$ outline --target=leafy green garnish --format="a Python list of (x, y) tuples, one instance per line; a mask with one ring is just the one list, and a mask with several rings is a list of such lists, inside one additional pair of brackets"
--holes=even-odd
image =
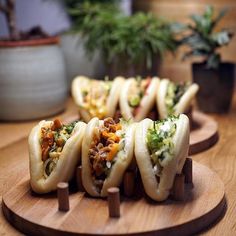
[(141, 99), (141, 97), (137, 95), (138, 96), (134, 96), (130, 98), (132, 99), (129, 99), (129, 104), (131, 107), (135, 107), (139, 106)]
[(174, 82), (169, 82), (165, 99), (165, 103), (167, 108), (168, 115), (170, 115), (174, 114), (175, 110), (175, 106), (179, 101), (180, 99), (186, 91), (188, 89), (189, 85), (188, 83), (178, 84), (172, 83)]
[(88, 95), (88, 91), (86, 90), (82, 90), (82, 96), (85, 97)]
[(77, 122), (77, 121), (73, 122), (71, 124), (65, 125), (65, 129), (68, 134), (71, 134)]
[(178, 118), (178, 117), (173, 116), (164, 120), (158, 121), (154, 121), (153, 123), (153, 127), (149, 128), (147, 133), (146, 140), (147, 146), (149, 151), (151, 155), (151, 159), (154, 165), (158, 164), (162, 166), (165, 165), (164, 160), (166, 164), (172, 158), (174, 145), (172, 139), (176, 131), (176, 122)]

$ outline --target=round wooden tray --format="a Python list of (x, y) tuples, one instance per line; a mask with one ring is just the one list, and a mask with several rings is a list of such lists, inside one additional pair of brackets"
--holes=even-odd
[(58, 211), (58, 202), (55, 194), (41, 196), (32, 194), (29, 187), (29, 182), (26, 178), (3, 195), (3, 212), (8, 221), (19, 230), (27, 234), (38, 235), (132, 235), (183, 235), (196, 233), (208, 226), (221, 216), (225, 208), (224, 185), (217, 175), (208, 168), (193, 161), (193, 175), (194, 189), (185, 184), (185, 200), (180, 202), (170, 200), (160, 203), (153, 202), (149, 199), (141, 192), (134, 198), (125, 198), (121, 197), (121, 218), (109, 218), (108, 213), (107, 200), (91, 198), (80, 192), (70, 194), (70, 211), (66, 212), (67, 213)]
[(219, 137), (218, 132), (218, 126), (216, 121), (215, 121), (209, 116), (197, 111), (193, 111), (193, 126), (191, 130), (190, 136), (190, 140), (189, 155), (197, 154), (198, 153), (208, 149), (212, 146), (217, 142)]

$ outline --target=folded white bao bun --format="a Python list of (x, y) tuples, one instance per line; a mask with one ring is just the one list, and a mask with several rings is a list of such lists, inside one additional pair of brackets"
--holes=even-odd
[[(175, 106), (174, 109), (175, 110), (173, 115), (179, 115), (179, 114), (187, 112), (187, 111), (190, 107), (195, 96), (198, 91), (199, 87), (197, 84), (193, 83), (194, 84), (191, 84)], [(167, 92), (168, 86), (171, 81), (167, 79), (162, 79), (159, 86), (157, 93), (156, 100), (157, 107), (159, 114), (160, 118), (163, 119), (167, 117), (171, 114), (168, 114), (168, 113), (165, 101)]]
[(70, 180), (74, 173), (76, 167), (80, 159), (81, 144), (83, 138), (86, 125), (84, 122), (78, 122), (75, 126), (71, 134), (71, 136), (66, 142), (63, 148), (58, 160), (55, 168), (47, 178), (45, 178), (44, 173), (44, 163), (42, 160), (42, 152), (41, 148), (40, 141), (42, 134), (41, 128), (46, 127), (44, 128), (51, 127), (54, 121), (46, 121), (44, 120), (39, 122), (39, 124), (34, 127), (31, 132), (28, 139), (29, 153), (30, 183), (33, 191), (40, 194), (50, 192), (57, 189), (57, 184), (62, 181), (66, 182)]
[(140, 102), (139, 107), (141, 108), (135, 116), (133, 115), (132, 110), (133, 109), (129, 104), (128, 98), (130, 94), (130, 90), (138, 83), (136, 79), (134, 78), (130, 78), (126, 80), (123, 87), (120, 95), (119, 104), (122, 116), (127, 120), (140, 121), (145, 118), (146, 118), (148, 114), (152, 109), (155, 103), (156, 93), (158, 89), (159, 84), (159, 80), (160, 81), (158, 77), (153, 77), (147, 89)]
[(95, 185), (92, 174), (92, 167), (90, 163), (89, 154), (89, 150), (93, 141), (94, 135), (99, 135), (98, 128), (104, 125), (104, 121), (97, 118), (93, 118), (88, 124), (86, 129), (85, 134), (82, 145), (82, 182), (85, 189), (88, 194), (94, 197), (103, 197), (107, 196), (107, 192), (108, 188), (113, 187), (118, 187), (121, 183), (125, 171), (131, 163), (133, 157), (134, 141), (134, 136), (135, 124), (128, 125), (127, 127), (122, 127), (122, 130), (125, 129), (125, 144), (122, 149), (123, 151), (122, 155), (118, 155), (119, 151), (116, 155), (116, 159), (115, 162), (112, 166), (109, 175), (105, 179), (103, 183), (101, 190)]
[(160, 182), (158, 183), (154, 172), (153, 165), (151, 161), (150, 153), (147, 146), (147, 142), (146, 138), (149, 127), (150, 129), (153, 125), (153, 121), (149, 119), (145, 119), (137, 125), (135, 137), (135, 155), (137, 163), (145, 190), (148, 196), (154, 200), (159, 201), (163, 201), (169, 196), (171, 188), (172, 188), (175, 176), (177, 173), (180, 174), (182, 170), (186, 158), (188, 154), (189, 142), (189, 121), (187, 116), (182, 113), (176, 123), (176, 130), (174, 135), (172, 139), (174, 146), (172, 159), (167, 162), (163, 164), (164, 166), (161, 172), (160, 178)]
[[(79, 109), (79, 112), (82, 118), (86, 123), (90, 121), (95, 116), (90, 113), (88, 109), (85, 108), (85, 102), (83, 98), (82, 89), (88, 87), (91, 91), (91, 86), (101, 86), (105, 81), (94, 80), (84, 76), (78, 76), (73, 80), (72, 85), (72, 95), (75, 102)], [(112, 82), (111, 88), (108, 96), (104, 105), (105, 105), (106, 109), (106, 114), (98, 118), (112, 117), (114, 116), (119, 100), (120, 93), (122, 86), (124, 82), (124, 78), (122, 77), (116, 77)]]

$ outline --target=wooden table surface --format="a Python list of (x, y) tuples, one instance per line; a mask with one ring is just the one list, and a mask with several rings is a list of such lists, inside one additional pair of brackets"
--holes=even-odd
[[(192, 157), (195, 161), (199, 162), (209, 167), (217, 173), (225, 184), (225, 190), (227, 202), (227, 210), (221, 221), (202, 232), (203, 235), (236, 235), (236, 222), (235, 218), (236, 214), (236, 94), (235, 94), (231, 112), (227, 115), (213, 115), (219, 125), (220, 138), (218, 143), (213, 147), (206, 151), (193, 156)], [(39, 121), (29, 121), (31, 122), (11, 123), (0, 123), (0, 132), (1, 136), (0, 149), (0, 200), (3, 193), (12, 186), (15, 182), (20, 180), (22, 171), (28, 163), (27, 146), (27, 137), (31, 128)], [(20, 233), (11, 226), (5, 219), (1, 210), (0, 213), (0, 235), (20, 235)], [(61, 114), (57, 116), (63, 118), (76, 115), (77, 113), (76, 109), (71, 99), (68, 102), (67, 109)], [(0, 208), (1, 206), (1, 199), (0, 201)]]

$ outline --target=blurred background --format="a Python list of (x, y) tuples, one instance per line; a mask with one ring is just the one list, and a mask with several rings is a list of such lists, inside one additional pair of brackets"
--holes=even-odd
[[(225, 7), (229, 7), (229, 11), (219, 24), (218, 28), (224, 27), (231, 28), (234, 32), (236, 29), (236, 24), (235, 20), (236, 14), (236, 0), (204, 0), (200, 1), (196, 0), (168, 0), (170, 1), (162, 0), (151, 0), (147, 1), (141, 0), (122, 0), (120, 4), (123, 11), (127, 14), (138, 11), (151, 12), (155, 15), (171, 21), (175, 21), (187, 23), (190, 21), (189, 16), (194, 13), (202, 12), (207, 4), (211, 4), (217, 11)], [(63, 1), (51, 0), (16, 0), (16, 16), (17, 24), (20, 30), (27, 30), (36, 25), (40, 25), (48, 34), (53, 35), (62, 33), (70, 29), (71, 25), (70, 18), (67, 13)], [(163, 62), (160, 73), (165, 77), (169, 77), (174, 80), (191, 80), (191, 70), (190, 65), (191, 61), (187, 61), (183, 62), (181, 59), (181, 52), (178, 52), (178, 54), (174, 56), (170, 53), (166, 53)], [(226, 47), (220, 49), (224, 61), (236, 62), (236, 38), (234, 37), (232, 43)], [(8, 35), (5, 17), (0, 13), (0, 38)], [(76, 72), (72, 73), (72, 78)], [(91, 75), (94, 76), (93, 72)]]
[[(57, 113), (65, 108), (65, 103), (70, 93), (71, 81), (78, 75), (83, 75), (97, 79), (102, 79), (106, 76), (112, 80), (116, 76), (121, 75), (126, 77), (135, 76), (157, 76), (178, 82), (193, 81), (200, 85), (200, 95), (204, 95), (202, 101), (209, 99), (219, 103), (215, 98), (219, 93), (230, 94), (227, 98), (221, 98), (230, 104), (235, 82), (234, 65), (236, 61), (236, 39), (234, 35), (236, 28), (236, 1), (232, 0), (167, 0), (133, 0), (92, 0), (0, 0), (0, 106), (5, 108), (0, 112), (0, 120), (17, 120), (15, 113), (19, 114), (19, 120), (43, 117)], [(217, 87), (216, 91), (212, 92), (212, 98), (207, 97), (213, 87)], [(217, 79), (198, 81), (204, 77), (211, 77)], [(204, 68), (193, 71), (203, 63)], [(221, 65), (228, 62), (232, 65)], [(194, 63), (199, 63), (194, 69)], [(222, 110), (228, 110), (228, 106)]]

